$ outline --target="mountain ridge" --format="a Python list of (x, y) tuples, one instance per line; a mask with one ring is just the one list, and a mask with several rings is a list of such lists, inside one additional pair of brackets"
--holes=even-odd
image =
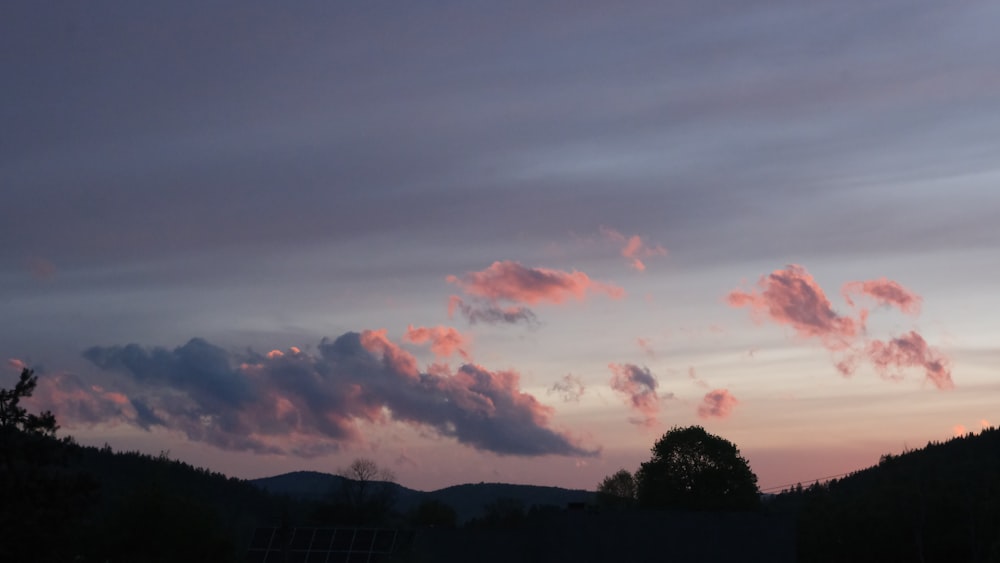
[[(422, 501), (433, 500), (443, 502), (455, 509), (460, 523), (480, 516), (487, 505), (502, 499), (518, 501), (526, 509), (535, 506), (554, 506), (562, 508), (571, 503), (588, 503), (593, 501), (596, 494), (592, 491), (549, 486), (481, 482), (460, 484), (429, 491), (415, 490), (396, 483), (389, 483), (396, 496), (396, 508), (403, 513), (416, 508)], [(342, 476), (314, 471), (294, 471), (273, 476), (247, 480), (270, 494), (283, 495), (303, 500), (317, 501), (329, 497), (347, 479)]]

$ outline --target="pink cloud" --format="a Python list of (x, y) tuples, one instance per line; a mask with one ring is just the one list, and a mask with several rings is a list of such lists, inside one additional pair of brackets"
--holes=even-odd
[(667, 256), (667, 249), (658, 244), (650, 245), (643, 241), (641, 237), (637, 235), (627, 236), (614, 229), (602, 226), (599, 230), (604, 236), (613, 241), (622, 245), (620, 252), (621, 255), (629, 260), (632, 268), (640, 272), (645, 271), (646, 265), (639, 257)]
[(386, 365), (396, 373), (414, 379), (419, 378), (419, 371), (416, 359), (410, 354), (400, 348), (387, 337), (387, 332), (384, 328), (376, 330), (365, 330), (360, 333), (360, 343), (363, 348), (373, 355), (380, 358)]
[(875, 340), (869, 343), (866, 353), (878, 372), (885, 377), (892, 379), (900, 378), (899, 370), (908, 367), (922, 367), (928, 379), (939, 389), (949, 389), (954, 387), (947, 359), (936, 350), (928, 346), (926, 342), (920, 334), (914, 330), (904, 335), (894, 338), (887, 342)]
[(858, 363), (862, 358), (860, 354), (853, 353), (843, 355), (838, 361), (836, 361), (834, 365), (838, 372), (845, 377), (852, 376), (857, 368)]
[(465, 273), (462, 277), (448, 276), (447, 281), (458, 286), (467, 294), (493, 301), (507, 301), (515, 303), (535, 304), (545, 302), (559, 304), (571, 299), (582, 300), (590, 293), (603, 293), (614, 299), (624, 297), (624, 290), (616, 286), (595, 281), (582, 272), (576, 271), (570, 272), (541, 268), (530, 268), (513, 261), (496, 261), (485, 270)]
[(961, 424), (957, 424), (952, 428), (954, 437), (961, 437), (965, 436), (968, 432), (965, 426)]
[(658, 382), (648, 368), (637, 366), (633, 364), (620, 364), (610, 363), (609, 367), (613, 375), (610, 381), (611, 388), (625, 396), (627, 404), (644, 417), (640, 419), (632, 421), (646, 426), (656, 425), (659, 408), (659, 398), (657, 392)]
[(70, 428), (107, 423), (114, 424), (137, 421), (137, 414), (129, 399), (123, 393), (108, 391), (98, 385), (88, 385), (78, 376), (68, 373), (45, 374), (38, 379), (38, 384), (33, 395), (26, 402), (38, 409), (49, 410), (54, 413), (60, 425)]
[(847, 349), (856, 337), (863, 324), (851, 318), (838, 315), (823, 291), (808, 272), (800, 266), (790, 265), (783, 270), (777, 270), (759, 280), (757, 289), (748, 291), (736, 290), (728, 293), (727, 302), (734, 307), (750, 307), (757, 321), (769, 320), (778, 324), (788, 325), (802, 338), (818, 338), (826, 348), (834, 351)]
[[(939, 389), (951, 389), (953, 385), (948, 359), (939, 351), (928, 346), (923, 337), (915, 330), (886, 341), (869, 338), (866, 327), (868, 313), (867, 309), (859, 309), (856, 318), (840, 315), (834, 311), (824, 292), (802, 266), (790, 265), (783, 270), (778, 270), (760, 279), (756, 289), (748, 291), (738, 290), (728, 293), (726, 300), (733, 307), (750, 307), (756, 322), (769, 321), (790, 326), (800, 338), (819, 340), (827, 350), (836, 354), (835, 367), (844, 376), (851, 376), (862, 362), (869, 361), (883, 378), (895, 380), (901, 379), (903, 368), (923, 367), (927, 378)], [(922, 298), (893, 280), (883, 278), (860, 282), (848, 282), (842, 290), (846, 301), (853, 307), (852, 295), (861, 295), (874, 299), (879, 305), (895, 307), (908, 314), (918, 315)]]
[(704, 397), (702, 403), (697, 410), (698, 416), (704, 419), (713, 418), (727, 418), (731, 413), (733, 409), (739, 402), (727, 389), (716, 389), (707, 393)]
[(20, 359), (14, 358), (10, 358), (7, 362), (9, 366), (10, 366), (19, 372), (28, 367), (26, 363)]
[(688, 370), (688, 376), (694, 383), (696, 385), (700, 387), (705, 388), (709, 387), (708, 383), (698, 377), (695, 369), (692, 365)]
[(471, 359), (465, 348), (468, 344), (468, 338), (452, 327), (441, 326), (429, 327), (414, 327), (410, 324), (402, 339), (417, 344), (429, 343), (431, 351), (437, 356), (443, 358), (452, 356), (456, 353), (466, 360)]
[(923, 298), (896, 282), (883, 277), (877, 280), (859, 281), (850, 282), (844, 285), (842, 292), (849, 305), (854, 306), (851, 295), (863, 295), (873, 299), (881, 306), (894, 306), (904, 313), (915, 315), (919, 314)]

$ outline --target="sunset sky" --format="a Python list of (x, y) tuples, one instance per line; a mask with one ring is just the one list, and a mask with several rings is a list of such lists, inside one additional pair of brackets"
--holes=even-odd
[(879, 462), (879, 457), (1000, 422), (1000, 65), (1000, 3), (923, 1), (335, 2), (14, 2), (0, 6), (0, 387), (11, 387), (23, 365), (41, 375), (32, 408), (52, 408), (63, 430), (82, 443), (158, 453), (248, 479), (302, 469), (332, 472), (365, 455), (394, 470), (401, 485), (427, 490), (465, 482), (496, 481), (593, 489), (603, 476), (648, 460), (653, 442), (672, 426), (697, 424), (736, 443), (766, 488), (843, 473)]

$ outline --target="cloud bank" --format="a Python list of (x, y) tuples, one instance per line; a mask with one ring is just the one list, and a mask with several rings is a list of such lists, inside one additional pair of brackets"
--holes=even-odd
[[(82, 423), (130, 424), (148, 429), (158, 426), (184, 433), (191, 440), (208, 443), (222, 449), (312, 457), (365, 441), (359, 424), (394, 421), (429, 430), (476, 449), (504, 455), (531, 456), (551, 455), (594, 456), (598, 451), (584, 447), (568, 435), (549, 427), (554, 410), (519, 389), (520, 374), (512, 370), (492, 371), (470, 362), (454, 370), (436, 363), (430, 373), (420, 371), (415, 357), (391, 341), (383, 330), (347, 333), (333, 340), (323, 339), (315, 355), (296, 349), (236, 355), (197, 337), (174, 349), (131, 345), (89, 348), (83, 356), (98, 367), (116, 375), (114, 393), (84, 386), (78, 379), (48, 378), (49, 393), (45, 398), (59, 417)], [(450, 332), (410, 330), (406, 338), (458, 350)]]

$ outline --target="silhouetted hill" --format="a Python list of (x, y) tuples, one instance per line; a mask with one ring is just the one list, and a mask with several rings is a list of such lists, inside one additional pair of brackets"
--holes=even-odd
[[(458, 485), (428, 492), (414, 490), (397, 484), (392, 484), (396, 497), (396, 510), (404, 513), (414, 508), (422, 502), (431, 499), (441, 501), (455, 509), (460, 523), (481, 516), (486, 506), (501, 499), (515, 500), (528, 509), (533, 506), (554, 506), (562, 508), (572, 502), (592, 502), (594, 493), (588, 491), (539, 486), (492, 483)], [(299, 471), (275, 476), (251, 480), (250, 482), (270, 493), (310, 501), (327, 499), (346, 480), (340, 476), (317, 472)]]
[(337, 475), (312, 471), (297, 471), (274, 476), (249, 480), (252, 484), (272, 494), (289, 496), (306, 500), (322, 500), (343, 483), (346, 479)]
[(770, 503), (776, 510), (788, 510), (798, 513), (800, 561), (916, 561), (1000, 561), (1000, 430), (991, 427), (977, 435), (969, 434), (942, 443), (932, 442), (922, 449), (883, 457), (879, 464), (825, 484), (777, 495)]
[(456, 510), (460, 522), (482, 516), (485, 507), (500, 500), (512, 500), (520, 504), (527, 510), (533, 506), (565, 508), (569, 503), (591, 503), (594, 499), (595, 493), (589, 491), (567, 489), (555, 487), (495, 483), (481, 483), (457, 485), (426, 493), (426, 497), (444, 502)]
[[(5, 556), (10, 556), (13, 543), (30, 551), (30, 556), (18, 551), (8, 560), (143, 561), (240, 561), (255, 527), (275, 523), (289, 506), (248, 482), (170, 459), (166, 452), (157, 457), (137, 452), (114, 452), (109, 448), (82, 447), (70, 441), (7, 430), (0, 441), (0, 485), (0, 518)], [(47, 548), (53, 545), (61, 546), (56, 552)]]

